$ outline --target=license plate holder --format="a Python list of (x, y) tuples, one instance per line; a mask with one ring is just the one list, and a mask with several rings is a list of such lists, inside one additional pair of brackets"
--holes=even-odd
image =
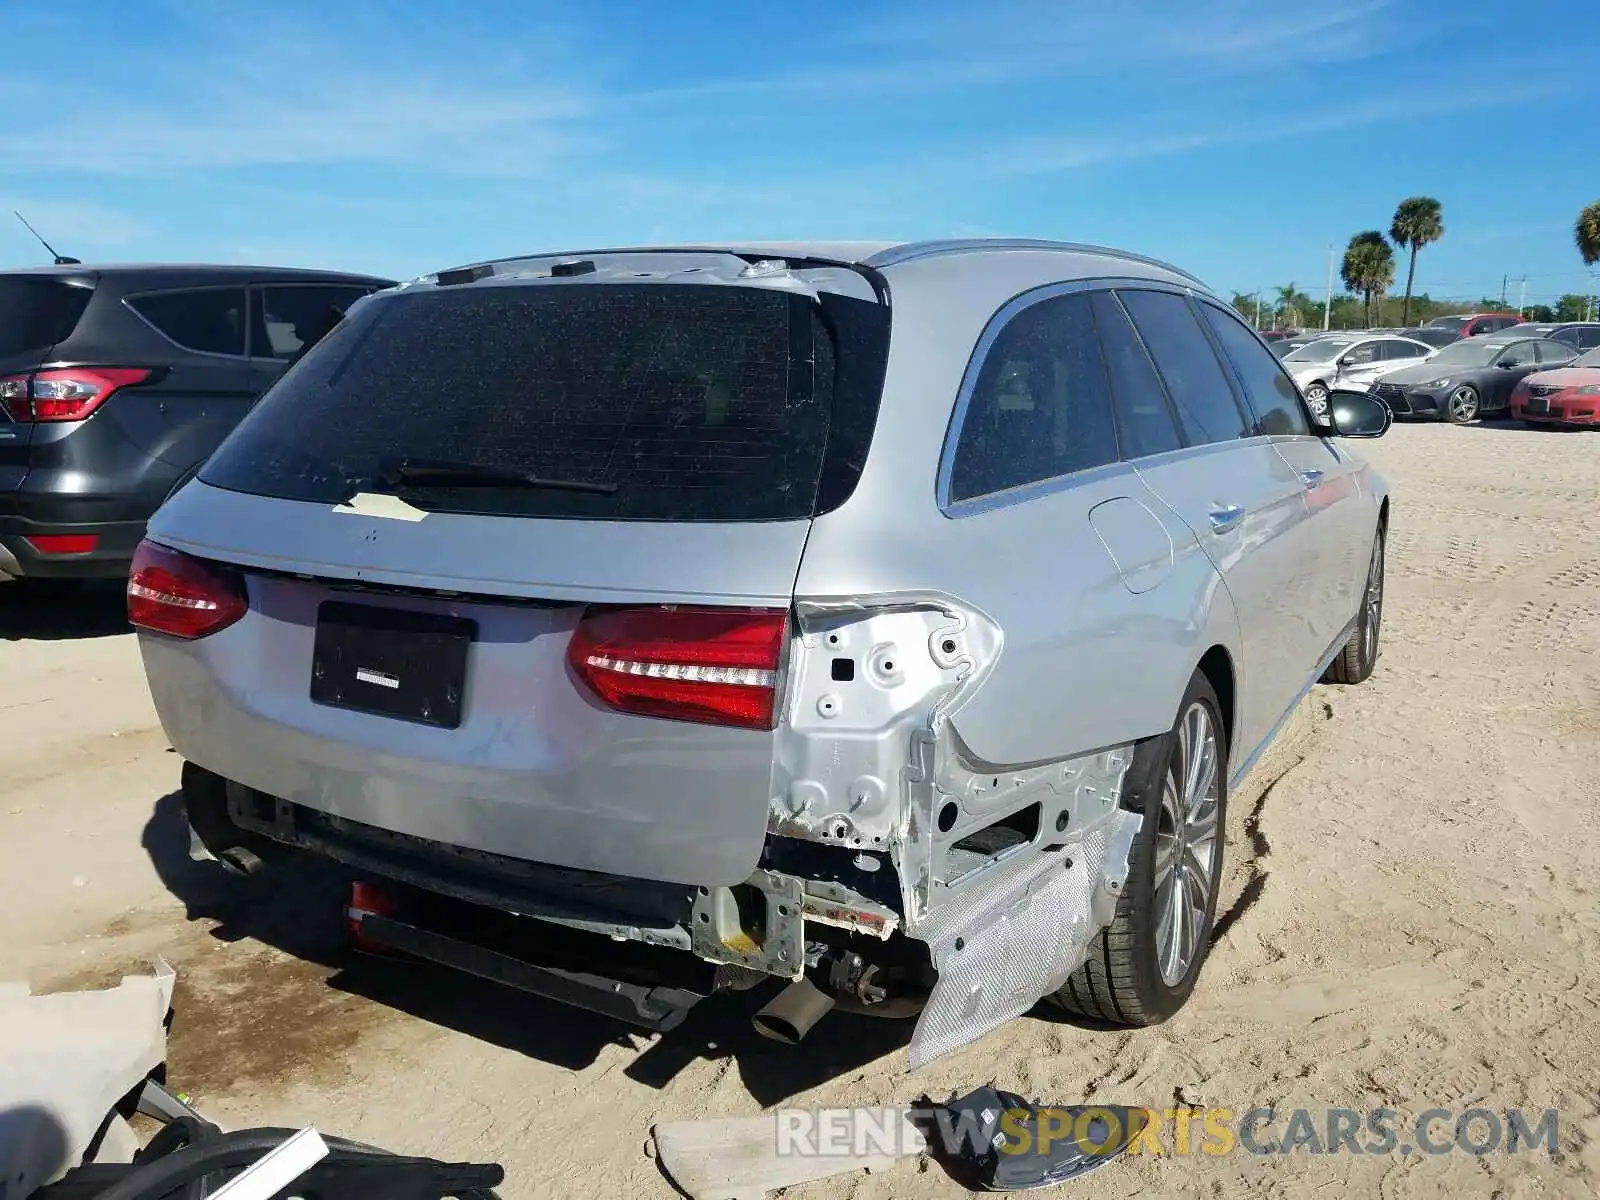
[(461, 617), (329, 600), (319, 605), (311, 668), (310, 699), (317, 704), (448, 729), (458, 728), (462, 721), (469, 649), (477, 634), (477, 622)]

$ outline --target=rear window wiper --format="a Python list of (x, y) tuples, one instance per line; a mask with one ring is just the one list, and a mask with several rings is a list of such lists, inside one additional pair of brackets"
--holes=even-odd
[(613, 496), (618, 490), (617, 484), (544, 477), (517, 468), (471, 463), (437, 463), (406, 461), (384, 471), (381, 481), (391, 486), (412, 488), (493, 487), (535, 490), (553, 490)]

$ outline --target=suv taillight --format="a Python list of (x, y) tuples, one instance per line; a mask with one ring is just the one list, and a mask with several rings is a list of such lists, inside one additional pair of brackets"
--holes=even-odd
[(786, 610), (671, 606), (629, 606), (588, 608), (569, 644), (568, 660), (575, 673), (603, 701), (619, 711), (678, 720), (761, 729), (772, 729), (787, 625)]
[(0, 377), (0, 407), (12, 421), (20, 423), (77, 421), (87, 417), (118, 389), (147, 382), (154, 372), (146, 368), (97, 367), (46, 370), (28, 374)]
[(127, 587), (127, 610), (130, 623), (139, 628), (190, 640), (210, 635), (238, 621), (248, 611), (248, 600), (242, 578), (232, 570), (181, 553), (147, 539), (138, 546), (133, 559)]

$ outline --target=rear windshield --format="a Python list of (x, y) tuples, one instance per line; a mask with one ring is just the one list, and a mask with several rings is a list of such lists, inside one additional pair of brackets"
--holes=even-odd
[(34, 351), (43, 352), (72, 334), (92, 295), (92, 286), (52, 278), (21, 275), (0, 275), (0, 358), (22, 355)]
[[(333, 504), (360, 490), (394, 490), (418, 507), (439, 511), (617, 520), (773, 520), (809, 517), (816, 513), (832, 419), (834, 340), (810, 297), (770, 289), (718, 285), (565, 283), (476, 287), (380, 297), (362, 305), (274, 386), (204, 466), (202, 481), (229, 490)], [(615, 488), (608, 494), (533, 485), (394, 482), (392, 471), (406, 461), (519, 471), (540, 479)]]

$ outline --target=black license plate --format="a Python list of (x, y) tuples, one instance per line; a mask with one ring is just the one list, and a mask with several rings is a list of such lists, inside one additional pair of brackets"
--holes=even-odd
[(320, 604), (314, 643), (310, 698), (314, 703), (450, 729), (460, 727), (469, 648), (476, 635), (476, 622), (464, 618), (332, 601)]
[(1549, 403), (1547, 399), (1543, 398), (1533, 398), (1527, 402), (1525, 411), (1540, 414), (1548, 414), (1549, 410)]

